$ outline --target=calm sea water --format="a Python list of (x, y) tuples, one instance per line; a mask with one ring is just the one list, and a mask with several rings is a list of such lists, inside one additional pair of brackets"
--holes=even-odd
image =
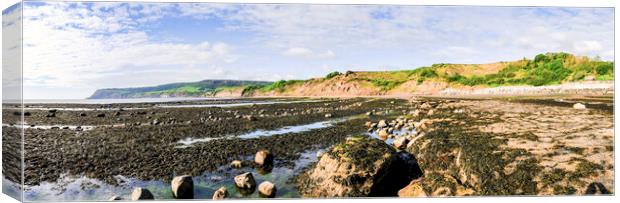
[(203, 100), (212, 100), (233, 99), (231, 98), (207, 98), (203, 97), (199, 98), (194, 98), (190, 97), (182, 98), (139, 98), (117, 99), (24, 99), (24, 104), (41, 103), (52, 103), (59, 104), (57, 103), (80, 104), (104, 104), (127, 103), (141, 103), (162, 102), (188, 101)]

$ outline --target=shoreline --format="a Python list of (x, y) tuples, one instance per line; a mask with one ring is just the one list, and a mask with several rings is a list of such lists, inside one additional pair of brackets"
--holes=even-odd
[[(191, 101), (212, 100), (258, 99), (296, 98), (341, 98), (345, 99), (356, 98), (380, 98), (384, 99), (389, 98), (408, 99), (412, 97), (445, 98), (496, 98), (519, 97), (534, 97), (538, 98), (553, 97), (590, 96), (614, 97), (614, 81), (589, 81), (587, 82), (574, 82), (555, 85), (535, 86), (526, 86), (528, 85), (514, 86), (484, 87), (480, 88), (446, 88), (442, 90), (431, 93), (386, 93), (374, 95), (340, 95), (336, 96), (292, 95), (282, 95), (234, 96), (228, 95), (222, 96), (198, 97), (188, 97), (186, 101), (184, 97), (151, 97), (129, 98), (106, 98), (115, 100), (130, 99), (172, 99), (177, 98), (180, 100), (172, 101), (163, 101), (166, 102)], [(27, 103), (31, 105), (37, 103)], [(146, 102), (150, 104), (155, 102)]]

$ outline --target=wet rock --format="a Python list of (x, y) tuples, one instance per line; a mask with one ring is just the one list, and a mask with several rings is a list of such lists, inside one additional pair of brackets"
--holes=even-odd
[(114, 196), (111, 197), (107, 200), (112, 201), (116, 201), (121, 200), (123, 199), (119, 196), (114, 195)]
[(263, 181), (258, 187), (259, 195), (262, 197), (271, 198), (275, 197), (277, 189), (275, 185), (272, 183), (268, 181)]
[(224, 187), (222, 187), (220, 188), (214, 192), (212, 199), (215, 200), (221, 200), (226, 198), (229, 197), (229, 194), (226, 188)]
[(250, 115), (246, 115), (245, 117), (244, 115), (244, 118), (250, 121), (255, 121), (258, 119), (254, 116)]
[(239, 160), (233, 160), (230, 165), (232, 168), (241, 168), (242, 166), (242, 162)]
[(427, 112), (427, 116), (432, 116), (434, 114), (434, 110), (432, 109)]
[(49, 113), (56, 113), (57, 111), (57, 109), (52, 109), (47, 112)]
[(88, 115), (85, 113), (80, 113), (79, 116), (84, 117)]
[(582, 110), (587, 108), (586, 107), (584, 104), (579, 103), (575, 103), (573, 106), (574, 109)]
[(325, 118), (331, 118), (332, 116), (332, 114), (328, 114), (330, 113), (326, 114), (325, 113)]
[(366, 112), (367, 117), (368, 116), (372, 116), (373, 114), (373, 112)]
[(120, 116), (122, 114), (119, 112), (115, 112), (114, 116)]
[(132, 191), (131, 198), (132, 201), (143, 200), (154, 200), (154, 197), (151, 192), (147, 189), (139, 187), (137, 187)]
[(422, 109), (428, 109), (433, 107), (427, 102), (423, 103), (420, 107)]
[(273, 165), (273, 160), (274, 158), (272, 154), (267, 150), (261, 150), (256, 153), (254, 160), (255, 163), (260, 166), (269, 165)]
[(406, 148), (407, 145), (409, 141), (406, 136), (402, 136), (394, 140), (393, 144), (395, 148), (399, 149), (403, 150), (402, 149)]
[(29, 112), (24, 112), (24, 116), (31, 116), (31, 113)]
[(297, 181), (300, 192), (304, 197), (356, 197), (379, 196), (396, 196), (398, 191), (409, 184), (411, 180), (421, 177), (422, 173), (413, 155), (403, 152), (398, 152), (384, 142), (367, 136), (356, 136), (347, 138), (344, 142), (336, 145), (323, 155), (314, 167), (300, 175)]
[(382, 129), (378, 131), (378, 137), (383, 140), (386, 140), (389, 136), (388, 130), (386, 129)]
[(174, 197), (178, 199), (192, 199), (194, 196), (193, 192), (194, 190), (194, 186), (192, 177), (188, 175), (184, 175), (182, 176), (178, 176), (172, 179), (171, 186), (172, 192)]
[(151, 123), (151, 125), (159, 125), (160, 123), (161, 122), (157, 119), (154, 119)]
[(423, 188), (421, 184), (422, 182), (422, 177), (418, 179), (412, 180), (407, 186), (398, 191), (398, 197), (427, 197), (427, 195)]
[(364, 126), (367, 127), (371, 127), (372, 123), (371, 121), (367, 121)]
[(234, 181), (237, 188), (246, 190), (250, 190), (253, 192), (256, 186), (256, 183), (252, 173), (248, 172), (241, 174), (234, 177)]
[(377, 125), (378, 128), (384, 128), (388, 126), (387, 122), (385, 121), (387, 120), (380, 120)]
[(101, 117), (105, 117), (105, 114), (103, 113), (99, 113), (101, 114), (97, 114), (96, 117), (103, 118)]

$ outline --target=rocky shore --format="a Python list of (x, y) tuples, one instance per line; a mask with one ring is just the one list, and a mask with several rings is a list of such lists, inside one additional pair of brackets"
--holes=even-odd
[[(279, 197), (293, 190), (302, 197), (352, 197), (385, 196), (417, 197), (430, 196), (503, 195), (613, 194), (613, 99), (597, 97), (574, 98), (498, 99), (449, 99), (441, 98), (383, 99), (379, 98), (323, 99), (317, 101), (222, 107), (154, 107), (149, 104), (113, 104), (102, 110), (81, 110), (95, 105), (63, 104), (41, 105), (44, 109), (29, 109), (25, 121), (28, 126), (58, 126), (50, 129), (25, 128), (25, 180), (27, 187), (57, 181), (66, 174), (101, 180), (110, 185), (124, 184), (116, 177), (120, 176), (143, 180), (155, 180), (170, 184), (181, 174), (196, 178), (211, 172), (224, 173), (229, 185), (214, 185), (207, 197), (233, 197), (242, 190), (231, 190), (237, 176), (252, 171), (264, 181), (253, 184), (259, 191), (252, 193), (264, 197)], [(18, 117), (5, 108), (3, 130), (3, 163), (19, 163), (18, 142), (13, 143)], [(290, 168), (299, 173), (286, 182), (275, 182), (269, 179), (270, 168), (260, 167), (265, 163), (272, 163), (275, 168)], [(300, 131), (268, 134), (263, 132), (334, 120), (339, 120), (323, 127)], [(302, 152), (324, 149), (309, 166), (299, 169), (296, 165)], [(14, 165), (4, 164), (5, 179), (18, 182), (20, 173)], [(264, 136), (244, 138), (237, 136), (259, 130)], [(178, 143), (187, 138), (207, 140), (184, 145)], [(88, 130), (72, 128), (66, 126), (96, 126)], [(207, 101), (224, 104), (232, 101)], [(155, 199), (164, 198), (155, 191)], [(256, 153), (267, 149), (268, 154)], [(200, 186), (193, 191), (203, 192)]]

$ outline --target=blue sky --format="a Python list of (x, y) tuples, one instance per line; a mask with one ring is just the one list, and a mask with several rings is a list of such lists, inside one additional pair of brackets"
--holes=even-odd
[(538, 53), (564, 51), (579, 55), (598, 56), (605, 60), (613, 60), (613, 8), (498, 7), (444, 6), (337, 5), (280, 4), (146, 3), (121, 3), (99, 2), (94, 3), (26, 2), (24, 10), (24, 97), (53, 99), (82, 98), (89, 96), (94, 90), (101, 88), (146, 86), (174, 82), (196, 81), (206, 79), (233, 79), (256, 80), (305, 79), (322, 76), (332, 71), (361, 70), (371, 71), (411, 69), (436, 63), (485, 63), (530, 58)]

